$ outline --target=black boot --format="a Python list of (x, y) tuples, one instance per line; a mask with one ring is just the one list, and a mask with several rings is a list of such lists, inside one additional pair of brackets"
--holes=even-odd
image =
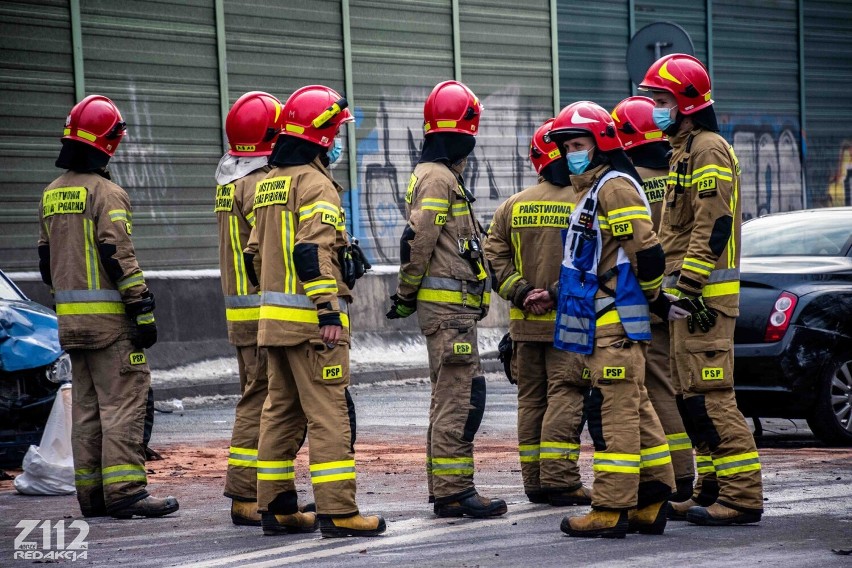
[(435, 503), (434, 512), (438, 517), (460, 517), (467, 516), (476, 518), (496, 517), (507, 513), (507, 506), (504, 500), (486, 498), (475, 493), (472, 495), (450, 503), (440, 504)]

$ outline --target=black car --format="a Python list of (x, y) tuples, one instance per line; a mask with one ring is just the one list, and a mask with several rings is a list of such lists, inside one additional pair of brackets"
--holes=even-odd
[(57, 317), (55, 312), (28, 299), (15, 284), (0, 270), (0, 467), (18, 467), (30, 445), (39, 445), (41, 437), (57, 391), (61, 383), (71, 381), (71, 365), (69, 356), (64, 353), (59, 343)]
[(737, 401), (744, 415), (752, 417), (805, 418), (814, 434), (824, 442), (834, 445), (852, 445), (852, 206), (774, 214), (749, 220), (742, 226), (742, 250), (740, 311), (735, 334), (735, 368)]

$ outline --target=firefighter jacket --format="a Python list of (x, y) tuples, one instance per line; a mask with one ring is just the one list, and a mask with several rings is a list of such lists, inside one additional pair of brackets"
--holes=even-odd
[(660, 226), (662, 218), (664, 201), (668, 177), (668, 171), (637, 166), (636, 169), (642, 179), (642, 186), (650, 208), (654, 230), (659, 236)]
[(667, 258), (664, 288), (676, 288), (689, 295), (702, 295), (707, 305), (731, 317), (739, 316), (739, 270), (741, 221), (740, 184), (740, 166), (733, 149), (718, 133), (697, 128), (687, 133), (680, 134), (670, 139), (673, 150), (660, 237)]
[(486, 315), (490, 298), (490, 280), (482, 254), (482, 232), (473, 214), (471, 204), (473, 197), (464, 186), (460, 174), (463, 165), (452, 169), (440, 163), (429, 162), (417, 164), (410, 179), (405, 198), (405, 214), (407, 223), (401, 239), (400, 252), (401, 262), (397, 295), (403, 299), (411, 300), (416, 298), (421, 326), (431, 327), (429, 321), (433, 316), (472, 315), (478, 319)]
[(309, 340), (319, 340), (319, 319), (338, 315), (343, 329), (341, 341), (349, 342), (348, 305), (351, 301), (351, 292), (342, 280), (337, 250), (345, 244), (345, 223), (338, 193), (341, 189), (317, 157), (311, 164), (273, 168), (256, 186), (253, 210), (256, 224), (247, 250), (257, 249), (254, 265), (259, 277), (261, 296), (258, 329), (258, 346), (294, 346)]
[(225, 305), (229, 341), (236, 346), (249, 346), (257, 343), (257, 322), (259, 315), (260, 301), (259, 288), (251, 283), (248, 273), (254, 267), (247, 267), (243, 252), (247, 245), (251, 229), (255, 223), (255, 214), (253, 210), (255, 186), (269, 173), (270, 167), (263, 167), (229, 183), (217, 186), (214, 210), (217, 215), (219, 232), (219, 250), (221, 282)]
[(47, 186), (42, 196), (39, 211), (40, 226), (39, 255), (47, 270), (42, 270), (43, 278), (51, 284), (58, 314), (60, 343), (64, 349), (103, 349), (119, 339), (130, 339), (133, 323), (125, 312), (125, 304), (140, 299), (147, 289), (131, 240), (132, 214), (128, 195), (122, 188), (98, 173), (81, 173), (68, 171)]
[[(629, 278), (625, 271), (616, 269), (616, 264), (623, 264), (625, 256), (643, 294), (648, 301), (655, 299), (660, 292), (664, 267), (664, 258), (660, 244), (652, 225), (651, 215), (643, 197), (632, 180), (619, 176), (608, 180), (601, 184), (597, 195), (596, 220), (599, 230), (599, 248), (597, 260), (597, 272), (600, 286), (595, 295), (595, 337), (627, 336), (620, 314), (614, 304), (620, 285), (625, 285)], [(608, 166), (600, 166), (582, 174), (571, 176), (575, 207), (579, 211), (586, 195), (598, 181), (609, 172)], [(639, 306), (638, 323), (649, 326), (646, 306)]]
[(573, 192), (571, 188), (557, 186), (539, 177), (539, 183), (510, 197), (497, 208), (489, 230), (484, 249), (486, 258), (490, 262), (494, 279), (494, 288), (500, 296), (511, 302), (509, 330), (512, 338), (517, 341), (552, 341), (556, 312), (553, 310), (543, 315), (535, 315), (522, 310), (523, 296), (533, 288), (546, 289), (558, 280), (563, 247), (562, 231), (568, 227), (568, 220), (573, 207)]

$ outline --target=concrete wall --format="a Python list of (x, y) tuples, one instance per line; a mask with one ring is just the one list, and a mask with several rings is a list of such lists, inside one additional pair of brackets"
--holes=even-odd
[[(150, 351), (149, 363), (155, 368), (169, 368), (206, 359), (233, 355), (233, 350), (227, 339), (223, 300), (218, 273), (214, 270), (198, 271), (146, 272), (146, 280), (156, 299), (156, 316), (158, 327), (158, 342)], [(361, 333), (386, 334), (390, 342), (419, 332), (416, 316), (401, 320), (386, 320), (385, 315), (389, 307), (389, 297), (395, 289), (397, 280), (396, 271), (388, 267), (379, 267), (358, 281), (354, 291), (356, 295), (350, 314), (352, 332), (355, 338)], [(29, 298), (53, 309), (53, 301), (48, 287), (42, 283), (37, 273), (8, 273)], [(508, 303), (492, 293), (492, 308), (480, 327), (508, 329)]]

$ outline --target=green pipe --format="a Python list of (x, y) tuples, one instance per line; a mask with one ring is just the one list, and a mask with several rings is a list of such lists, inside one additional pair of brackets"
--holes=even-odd
[[(358, 183), (357, 143), (356, 130), (354, 122), (346, 126), (347, 134), (350, 214), (351, 220), (350, 230), (355, 237), (362, 237), (361, 233), (360, 194)], [(350, 5), (349, 0), (342, 0), (342, 24), (344, 85), (345, 95), (349, 104), (350, 111), (354, 113), (355, 105), (352, 54), (352, 46), (350, 17)]]
[[(628, 0), (628, 44), (632, 39), (636, 32), (635, 9), (635, 0)], [(628, 76), (630, 95), (635, 95), (638, 93), (637, 89), (632, 80)]]
[(458, 0), (452, 0), (452, 36), (453, 46), (454, 68), (454, 79), (458, 81), (462, 81), (461, 49), (460, 36), (460, 25), (459, 4)]
[(221, 129), (223, 151), (227, 151), (228, 147), (225, 131), (225, 124), (230, 105), (229, 100), (228, 74), (226, 52), (225, 19), (224, 0), (215, 0), (215, 15), (218, 64), (219, 94)]
[(713, 43), (713, 9), (712, 0), (706, 0), (706, 34), (707, 56), (707, 61), (706, 63), (712, 86), (714, 83), (714, 66)]
[(799, 74), (799, 103), (800, 125), (800, 152), (801, 174), (803, 208), (808, 208), (808, 198), (806, 170), (806, 116), (807, 112), (806, 101), (805, 44), (804, 11), (803, 0), (798, 0), (797, 4), (798, 18), (798, 44)]
[(558, 19), (557, 0), (550, 0), (550, 21), (551, 43), (552, 71), (553, 107), (553, 116), (555, 117), (559, 112), (561, 108), (560, 78), (559, 55), (558, 28)]
[(80, 101), (85, 95), (84, 55), (83, 51), (80, 0), (70, 0), (70, 16), (72, 47), (72, 54), (75, 97), (76, 101)]

